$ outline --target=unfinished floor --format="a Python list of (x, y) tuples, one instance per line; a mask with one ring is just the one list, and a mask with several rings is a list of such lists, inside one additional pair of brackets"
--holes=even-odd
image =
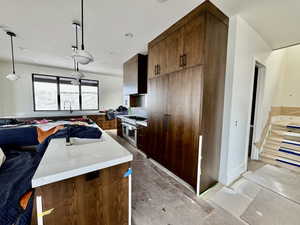
[[(115, 131), (108, 131), (108, 133), (133, 154), (134, 158), (132, 165), (133, 171), (133, 195), (132, 210), (133, 218), (132, 225), (243, 225), (300, 225), (300, 205), (298, 201), (300, 194), (299, 188), (300, 184), (300, 175), (287, 170), (271, 166), (258, 162), (251, 162), (249, 170), (247, 173), (230, 187), (217, 186), (203, 195), (199, 198), (187, 187), (159, 168), (136, 149), (121, 138), (117, 136)], [(286, 178), (281, 178), (283, 173)]]

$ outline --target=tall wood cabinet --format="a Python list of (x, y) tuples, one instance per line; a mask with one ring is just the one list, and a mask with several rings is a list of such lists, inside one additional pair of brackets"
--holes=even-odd
[(210, 2), (206, 1), (163, 33), (149, 44), (148, 91), (148, 138), (151, 145), (147, 151), (150, 157), (154, 159), (191, 185), (198, 191), (203, 192), (216, 183), (218, 179), (220, 159), (220, 147), (222, 127), (225, 76), (228, 29), (228, 18)]

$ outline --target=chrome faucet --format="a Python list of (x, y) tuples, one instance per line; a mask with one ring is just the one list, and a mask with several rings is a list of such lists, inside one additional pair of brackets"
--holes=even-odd
[(68, 100), (65, 100), (64, 103), (64, 110), (66, 110), (66, 104), (69, 104), (69, 110), (71, 114), (73, 113), (72, 106), (72, 102)]

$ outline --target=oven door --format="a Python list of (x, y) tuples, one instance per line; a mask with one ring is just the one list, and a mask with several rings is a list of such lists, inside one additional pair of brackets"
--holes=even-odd
[(123, 137), (131, 144), (135, 146), (137, 145), (137, 128), (134, 126), (126, 123), (122, 123)]

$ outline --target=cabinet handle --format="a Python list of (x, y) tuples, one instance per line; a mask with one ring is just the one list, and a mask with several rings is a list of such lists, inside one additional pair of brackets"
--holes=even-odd
[(183, 56), (183, 66), (186, 66), (187, 64), (187, 55), (185, 53)]
[(180, 57), (180, 61), (179, 66), (182, 67), (183, 65), (182, 61), (183, 61), (182, 58), (183, 60), (183, 56), (181, 54)]
[(161, 70), (161, 68), (159, 64), (158, 66), (158, 76), (160, 74)]

